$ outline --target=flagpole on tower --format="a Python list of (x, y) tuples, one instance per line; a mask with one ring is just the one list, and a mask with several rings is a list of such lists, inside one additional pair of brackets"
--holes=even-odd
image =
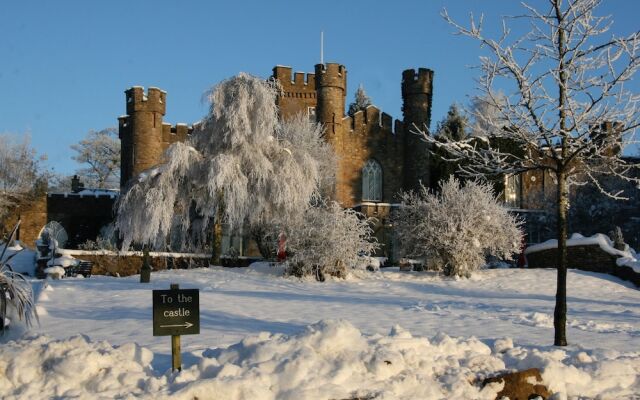
[(321, 31), (320, 38), (320, 64), (324, 64), (323, 59), (323, 31)]

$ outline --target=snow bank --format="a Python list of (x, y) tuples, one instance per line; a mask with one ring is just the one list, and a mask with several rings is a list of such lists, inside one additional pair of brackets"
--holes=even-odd
[(492, 348), (474, 338), (453, 338), (441, 333), (430, 339), (415, 337), (397, 325), (388, 335), (365, 336), (346, 320), (326, 320), (312, 325), (296, 335), (262, 333), (248, 337), (227, 348), (207, 349), (180, 373), (153, 370), (150, 366), (154, 355), (150, 350), (131, 343), (115, 347), (106, 342), (92, 342), (84, 335), (58, 341), (39, 336), (5, 344), (0, 349), (0, 397), (35, 398), (107, 398), (182, 399), (207, 398), (240, 399), (280, 399), (373, 397), (383, 399), (494, 399), (501, 385), (480, 388), (478, 384), (484, 377), (509, 369), (541, 368), (545, 382), (553, 391), (572, 397), (629, 398), (640, 391), (640, 353), (621, 354), (615, 351), (543, 350), (515, 346), (510, 338), (496, 340)]

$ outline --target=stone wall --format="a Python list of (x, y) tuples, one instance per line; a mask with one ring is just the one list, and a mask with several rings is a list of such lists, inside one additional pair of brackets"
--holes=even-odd
[(334, 149), (338, 158), (338, 171), (336, 193), (336, 199), (345, 207), (351, 207), (362, 202), (362, 170), (369, 159), (374, 159), (381, 165), (383, 173), (382, 184), (382, 203), (389, 203), (397, 202), (397, 195), (402, 187), (403, 158), (404, 152), (402, 136), (394, 134), (392, 127), (392, 119), (390, 115), (383, 113), (374, 106), (369, 106), (364, 110), (344, 119), (342, 125), (342, 131), (335, 135), (334, 142)]
[(68, 235), (67, 248), (74, 248), (88, 240), (95, 240), (99, 233), (102, 227), (113, 221), (113, 207), (116, 200), (116, 195), (101, 195), (70, 193), (62, 194), (49, 194), (47, 197), (47, 221), (57, 221), (63, 226)]
[(47, 222), (47, 199), (44, 194), (33, 199), (27, 200), (14, 209), (5, 221), (2, 221), (3, 226), (2, 231), (9, 234), (19, 219), (21, 223), (16, 239), (20, 240), (23, 246), (33, 249), (35, 248), (35, 241), (38, 237), (41, 230)]
[[(567, 248), (568, 268), (601, 273), (606, 273), (634, 283), (636, 286), (640, 286), (640, 274), (636, 273), (633, 269), (625, 266), (621, 267), (616, 265), (616, 261), (617, 257), (606, 252), (598, 244), (589, 245), (571, 246)], [(555, 268), (557, 263), (557, 249), (553, 248), (532, 253), (526, 255), (529, 268)]]
[[(143, 256), (139, 254), (118, 255), (117, 253), (107, 252), (71, 251), (65, 250), (65, 252), (80, 260), (89, 261), (94, 264), (92, 274), (97, 275), (120, 276), (128, 276), (138, 274), (143, 264)], [(200, 268), (209, 266), (209, 257), (204, 255), (173, 255), (160, 253), (155, 256), (152, 252), (150, 256), (150, 261), (153, 271), (172, 269)]]

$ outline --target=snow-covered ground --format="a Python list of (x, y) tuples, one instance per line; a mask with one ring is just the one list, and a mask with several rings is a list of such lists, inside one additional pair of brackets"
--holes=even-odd
[[(568, 281), (568, 337), (571, 345), (562, 349), (551, 347), (556, 271), (508, 269), (478, 271), (470, 280), (451, 280), (429, 273), (404, 273), (392, 268), (343, 281), (314, 282), (280, 278), (275, 270), (265, 266), (246, 269), (217, 268), (154, 272), (151, 284), (139, 284), (139, 277), (117, 278), (94, 276), (89, 279), (72, 278), (37, 285), (40, 325), (29, 339), (0, 346), (0, 358), (0, 396), (4, 398), (72, 397), (89, 398), (142, 397), (260, 399), (300, 398), (321, 399), (376, 395), (375, 399), (495, 398), (495, 387), (482, 391), (470, 381), (507, 369), (542, 368), (545, 383), (561, 397), (633, 398), (640, 390), (640, 291), (631, 285), (610, 276), (570, 270)], [(170, 374), (170, 337), (152, 337), (151, 289), (168, 289), (170, 283), (179, 283), (181, 288), (200, 288), (201, 334), (182, 337), (184, 371)]]

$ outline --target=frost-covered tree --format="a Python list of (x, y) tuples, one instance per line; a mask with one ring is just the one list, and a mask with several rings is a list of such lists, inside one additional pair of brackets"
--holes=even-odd
[[(613, 198), (623, 198), (624, 194), (616, 190), (608, 192), (600, 183), (600, 177), (614, 176), (627, 181), (639, 181), (626, 173), (640, 164), (622, 160), (621, 151), (629, 142), (640, 122), (637, 95), (629, 91), (629, 83), (640, 66), (640, 36), (637, 32), (623, 38), (608, 34), (613, 22), (610, 17), (601, 17), (594, 15), (602, 0), (549, 0), (540, 10), (524, 4), (525, 14), (505, 18), (502, 35), (496, 39), (485, 35), (482, 28), (482, 17), (466, 27), (454, 22), (444, 10), (443, 17), (462, 34), (477, 40), (488, 55), (481, 57), (480, 89), (489, 105), (500, 111), (498, 121), (486, 120), (480, 136), (487, 136), (484, 141), (477, 138), (438, 144), (423, 131), (424, 139), (447, 150), (453, 159), (464, 159), (463, 172), (470, 176), (511, 174), (532, 170), (544, 170), (554, 175), (557, 183), (558, 258), (557, 265), (558, 272), (556, 302), (554, 315), (555, 345), (566, 345), (567, 214), (569, 207), (569, 186), (579, 181), (591, 183)], [(515, 38), (509, 27), (510, 22), (525, 25), (529, 32)]]
[(20, 137), (10, 134), (0, 134), (0, 220), (4, 219), (13, 207), (28, 199), (38, 188), (38, 183), (46, 179), (43, 173), (41, 163), (47, 158), (43, 156), (38, 156), (36, 151), (31, 145), (29, 136), (25, 135)]
[(471, 102), (469, 114), (471, 117), (468, 127), (469, 136), (486, 136), (488, 132), (492, 132), (497, 129), (503, 130), (507, 123), (501, 112), (502, 107), (506, 105), (505, 97), (501, 91), (494, 95), (494, 98), (486, 98), (483, 96), (474, 97)]
[(447, 180), (440, 183), (440, 191), (430, 191), (423, 186), (419, 192), (406, 192), (401, 195), (402, 202), (394, 218), (394, 223), (401, 251), (405, 257), (431, 259), (438, 268), (447, 276), (460, 276), (467, 277), (475, 270), (486, 264), (486, 257), (490, 255), (509, 260), (520, 250), (522, 234), (519, 221), (495, 198), (491, 184), (472, 181), (463, 186), (456, 178), (451, 177)]
[(361, 256), (369, 256), (377, 249), (378, 245), (372, 237), (372, 231), (369, 221), (361, 214), (351, 209), (343, 209), (337, 202), (321, 203), (317, 205), (310, 207), (296, 223), (289, 224), (284, 228), (287, 236), (287, 252), (291, 254), (287, 261), (287, 272), (292, 275), (299, 276), (314, 276), (319, 280), (324, 280), (325, 276), (345, 277), (348, 270), (356, 267)]
[(333, 157), (329, 145), (322, 139), (320, 127), (299, 117), (290, 121), (280, 121), (275, 101), (278, 88), (276, 83), (245, 74), (241, 74), (218, 84), (209, 94), (211, 105), (208, 114), (185, 142), (172, 144), (164, 155), (164, 162), (140, 175), (120, 197), (116, 226), (123, 240), (123, 248), (127, 248), (133, 242), (164, 248), (168, 239), (173, 249), (203, 248), (208, 242), (215, 225), (224, 222), (233, 230), (241, 226), (252, 227), (272, 221), (298, 218), (309, 205), (311, 199), (318, 194), (326, 177), (323, 169)]
[(348, 115), (353, 116), (356, 112), (364, 110), (372, 104), (371, 100), (365, 91), (364, 87), (361, 84), (356, 91), (354, 101), (349, 106), (348, 111)]
[(85, 164), (88, 166), (77, 171), (77, 174), (82, 177), (85, 182), (89, 187), (98, 188), (111, 188), (119, 186), (120, 163), (120, 142), (115, 128), (108, 128), (98, 131), (92, 130), (88, 132), (85, 138), (78, 143), (70, 146), (77, 153), (72, 158), (81, 164)]

